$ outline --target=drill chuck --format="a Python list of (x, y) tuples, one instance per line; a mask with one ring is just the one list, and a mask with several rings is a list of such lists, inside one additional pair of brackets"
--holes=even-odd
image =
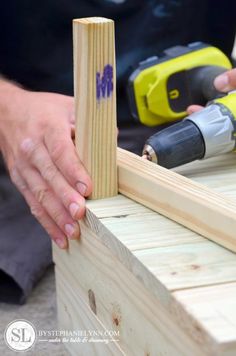
[(200, 131), (196, 125), (193, 122), (185, 120), (187, 121), (182, 121), (156, 133), (147, 140), (143, 151), (143, 155), (146, 155), (149, 160), (167, 168), (172, 168), (189, 162), (198, 159), (203, 158), (205, 151), (204, 139)]
[(206, 158), (226, 153), (232, 151), (235, 147), (235, 138), (234, 134), (236, 131), (236, 122), (232, 114), (229, 109), (225, 106), (221, 104), (212, 104), (207, 107), (203, 110), (195, 113), (191, 115), (185, 119), (193, 122), (199, 129), (202, 135), (204, 140), (205, 150), (204, 158)]
[[(148, 159), (161, 165), (167, 168), (173, 168), (193, 161), (198, 159), (202, 159), (229, 152), (235, 149), (235, 142), (236, 122), (232, 113), (228, 108), (220, 102), (216, 101), (204, 109), (189, 116), (182, 121), (156, 133), (147, 140), (144, 148), (143, 153)], [(231, 100), (236, 100), (233, 96)]]

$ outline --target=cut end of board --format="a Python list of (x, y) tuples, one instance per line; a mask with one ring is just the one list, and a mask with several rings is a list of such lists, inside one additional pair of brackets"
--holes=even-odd
[(78, 23), (87, 25), (92, 24), (97, 24), (102, 23), (100, 24), (107, 23), (111, 23), (115, 22), (113, 20), (102, 17), (86, 17), (88, 18), (83, 18), (73, 19), (73, 24)]

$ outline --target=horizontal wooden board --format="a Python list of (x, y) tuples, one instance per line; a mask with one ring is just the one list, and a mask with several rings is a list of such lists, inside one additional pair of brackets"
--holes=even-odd
[(236, 231), (236, 200), (228, 198), (200, 184), (145, 160), (131, 153), (118, 148), (118, 175), (119, 191), (123, 194), (165, 216), (212, 240), (233, 251), (236, 252), (236, 236), (234, 232)]
[(134, 251), (133, 253), (138, 259), (150, 272), (170, 290), (183, 289), (217, 284), (236, 281), (236, 258), (235, 254), (230, 252), (211, 242), (206, 242), (190, 244), (181, 244), (172, 246)]
[[(207, 342), (206, 337), (206, 333), (203, 333), (202, 330), (210, 330), (212, 338), (218, 340), (218, 346), (215, 350), (215, 356), (227, 355), (236, 356), (236, 283), (232, 283), (202, 288), (197, 288), (175, 292), (172, 294), (177, 301), (174, 308), (176, 314), (178, 314), (185, 328), (188, 332), (198, 336), (203, 342)], [(183, 316), (182, 309), (187, 310), (192, 319), (197, 320), (200, 326), (198, 330), (192, 328), (189, 321), (190, 318), (183, 320)]]
[[(109, 230), (113, 234), (118, 237), (123, 244), (132, 251), (138, 250), (151, 249), (156, 247), (160, 247), (191, 243), (202, 242), (206, 240), (199, 235), (185, 228), (169, 219), (162, 216), (145, 208), (142, 212), (119, 217), (115, 217), (103, 218), (101, 221)], [(126, 202), (127, 198), (123, 197), (123, 201)], [(147, 225), (148, 227), (148, 239), (147, 236)]]
[(87, 207), (92, 207), (93, 211), (97, 218), (116, 217), (137, 214), (137, 213), (142, 214), (150, 212), (150, 209), (148, 209), (142, 205), (138, 204), (132, 200), (128, 199), (126, 199), (121, 195), (117, 195), (116, 197), (101, 199), (103, 200), (96, 200), (92, 202), (88, 199), (86, 203)]
[(228, 197), (236, 200), (236, 153), (231, 153), (220, 156), (215, 157), (205, 160), (200, 161), (196, 161), (174, 169), (174, 171), (186, 177), (204, 185)]
[[(93, 212), (93, 201), (88, 202), (88, 210), (85, 222), (90, 229), (94, 232), (103, 244), (109, 248), (112, 252), (126, 267), (140, 278), (149, 289), (155, 293), (159, 293), (159, 297), (163, 296), (164, 300), (168, 299), (168, 290), (202, 286), (236, 281), (236, 255), (172, 221), (143, 207), (143, 213), (124, 215), (118, 217), (108, 217), (98, 220), (94, 214), (97, 210), (97, 204)], [(123, 200), (125, 206), (130, 204), (132, 212), (136, 211), (134, 206), (138, 204), (125, 197), (120, 196), (110, 199), (111, 208), (116, 205), (117, 199), (121, 208)], [(106, 206), (105, 210), (109, 211), (106, 200)], [(103, 215), (101, 209), (99, 214)]]

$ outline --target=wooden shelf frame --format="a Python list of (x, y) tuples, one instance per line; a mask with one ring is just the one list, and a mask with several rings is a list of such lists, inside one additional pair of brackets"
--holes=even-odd
[[(86, 218), (81, 222), (81, 241), (71, 241), (68, 251), (63, 251), (53, 245), (53, 254), (56, 265), (58, 314), (60, 327), (66, 329), (101, 330), (105, 332), (111, 330), (119, 332), (118, 340), (110, 339), (105, 343), (67, 343), (67, 348), (72, 355), (118, 355), (155, 355), (234, 356), (236, 352), (236, 255), (229, 250), (236, 251), (235, 227), (236, 221), (236, 168), (234, 155), (228, 155), (181, 167), (173, 172), (148, 162), (133, 154), (116, 148), (116, 134), (115, 91), (101, 98), (96, 95), (96, 73), (103, 73), (106, 65), (114, 62), (114, 25), (110, 20), (95, 18), (74, 20), (74, 46), (76, 113), (77, 118), (76, 139), (79, 154), (95, 181), (94, 192), (87, 204)], [(118, 189), (121, 194), (117, 194), (117, 167), (118, 171)], [(86, 82), (81, 76), (92, 79)], [(86, 84), (86, 91), (80, 94)], [(104, 154), (107, 159), (103, 161)]]

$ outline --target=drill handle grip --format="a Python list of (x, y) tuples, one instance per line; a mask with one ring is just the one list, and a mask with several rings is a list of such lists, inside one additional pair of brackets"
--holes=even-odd
[(217, 98), (224, 96), (226, 94), (216, 90), (214, 86), (214, 79), (219, 75), (229, 70), (224, 67), (218, 66), (203, 66), (205, 67), (200, 67), (196, 72), (194, 77), (193, 84), (195, 87), (197, 91), (201, 90), (201, 93), (206, 101), (210, 101)]

